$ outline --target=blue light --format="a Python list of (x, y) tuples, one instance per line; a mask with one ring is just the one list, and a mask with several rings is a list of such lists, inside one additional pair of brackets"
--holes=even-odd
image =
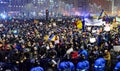
[(2, 14), (0, 15), (2, 19), (6, 19), (7, 16), (4, 14)]
[(12, 33), (17, 34), (17, 30), (13, 30), (15, 31)]

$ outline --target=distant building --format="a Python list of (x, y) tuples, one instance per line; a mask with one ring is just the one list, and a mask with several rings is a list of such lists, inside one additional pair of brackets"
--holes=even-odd
[(80, 12), (84, 12), (84, 13), (89, 11), (89, 0), (61, 0), (63, 1), (70, 4), (73, 4), (74, 8), (78, 11)]
[(30, 0), (0, 0), (0, 12), (6, 11), (4, 12), (17, 11), (21, 11), (27, 3), (29, 3)]
[(0, 3), (0, 12), (4, 12), (8, 11), (9, 7), (8, 9), (8, 2), (7, 2), (3, 0), (4, 1), (1, 0)]
[(100, 6), (101, 6), (101, 8), (108, 12), (111, 12), (112, 10), (112, 1), (108, 0), (89, 0), (90, 5), (91, 4), (95, 4), (94, 3)]
[(20, 11), (24, 8), (25, 4), (29, 3), (28, 2), (28, 0), (10, 0), (9, 2), (9, 6), (8, 6), (10, 9), (10, 11)]
[[(63, 1), (70, 4), (73, 4), (76, 10), (77, 8), (78, 11), (85, 12), (89, 12), (90, 10), (89, 4), (90, 5), (91, 4), (95, 4), (102, 7), (100, 8), (103, 9), (108, 12), (111, 12), (112, 10), (112, 1), (110, 0), (61, 0)], [(120, 3), (120, 0), (118, 0), (119, 1)], [(116, 1), (117, 0), (115, 0), (115, 1)]]
[(115, 0), (115, 4), (114, 4), (118, 12), (119, 10), (120, 12), (120, 0)]

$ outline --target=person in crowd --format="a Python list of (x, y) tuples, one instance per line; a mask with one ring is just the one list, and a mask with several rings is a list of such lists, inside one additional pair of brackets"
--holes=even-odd
[(118, 57), (117, 55), (118, 62), (115, 67), (114, 70), (115, 71), (120, 71), (120, 54)]
[[(74, 71), (78, 64), (78, 68), (79, 70), (79, 65), (83, 64), (82, 66), (86, 66), (86, 69), (89, 70), (94, 70), (92, 69), (93, 67), (96, 71), (99, 70), (98, 68), (102, 67), (101, 69), (104, 70), (104, 63), (99, 66), (99, 63), (104, 59), (98, 59), (98, 58), (101, 53), (106, 61), (107, 62), (105, 62), (107, 66), (111, 65), (110, 62), (115, 60), (112, 60), (111, 57), (114, 57), (119, 52), (115, 52), (114, 49), (114, 45), (118, 45), (120, 44), (119, 40), (120, 36), (120, 32), (116, 32), (116, 30), (112, 30), (108, 32), (104, 31), (100, 31), (97, 35), (97, 33), (92, 33), (92, 28), (89, 32), (85, 27), (83, 32), (82, 29), (76, 28), (78, 27), (72, 23), (71, 18), (64, 18), (64, 20), (60, 22), (59, 22), (56, 20), (46, 22), (45, 20), (39, 20), (42, 22), (34, 23), (34, 20), (36, 19), (24, 20), (14, 19), (11, 21), (3, 22), (5, 21), (0, 21), (0, 24), (1, 22), (2, 26), (0, 26), (0, 62), (3, 62), (12, 64), (12, 65), (17, 67), (20, 71), (28, 71), (32, 68), (41, 66), (45, 71), (47, 70), (56, 71), (56, 69), (58, 69), (62, 70), (66, 68), (71, 69), (71, 71)], [(92, 36), (93, 37), (96, 39), (96, 42), (92, 43), (91, 44), (89, 40)], [(82, 54), (85, 58), (85, 60), (81, 61), (79, 61), (79, 57), (81, 56)], [(56, 36), (52, 38), (51, 37), (52, 35)], [(114, 52), (112, 53), (111, 49)], [(115, 41), (115, 42), (113, 41), (114, 39)], [(111, 55), (110, 55), (111, 53), (113, 54)], [(95, 65), (94, 62), (94, 60), (95, 61)], [(113, 65), (112, 65), (113, 67), (115, 66)], [(93, 28), (96, 26), (92, 27)]]
[(88, 53), (86, 49), (84, 49), (84, 46), (81, 46), (81, 50), (78, 51), (79, 56), (81, 54), (85, 55), (85, 59), (88, 59)]
[(89, 61), (85, 59), (85, 55), (83, 54), (81, 54), (80, 57), (80, 59), (77, 65), (76, 70), (77, 71), (89, 71), (89, 70), (90, 64), (89, 66)]
[(47, 61), (48, 63), (47, 64), (48, 68), (47, 71), (49, 71), (49, 69), (53, 70), (53, 71), (57, 70), (57, 66), (59, 59), (57, 57), (57, 53), (55, 49), (50, 49), (48, 52), (48, 54), (47, 59), (48, 57)]
[(31, 71), (43, 71), (45, 70), (41, 67), (35, 67), (30, 70)]
[(75, 71), (74, 68), (75, 68), (73, 63), (69, 61), (64, 61), (66, 62), (61, 62), (59, 66), (59, 71)]
[(107, 65), (106, 70), (109, 70), (111, 66), (111, 55), (109, 51), (108, 50), (104, 50), (104, 58), (106, 61), (106, 67)]
[(105, 67), (106, 61), (101, 55), (98, 57), (99, 58), (95, 60), (94, 67), (94, 71), (105, 71)]

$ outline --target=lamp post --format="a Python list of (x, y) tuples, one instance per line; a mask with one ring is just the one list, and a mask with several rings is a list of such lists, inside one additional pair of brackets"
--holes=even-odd
[(114, 14), (114, 0), (110, 0), (112, 1), (112, 14)]
[(114, 0), (108, 0), (106, 1), (111, 1), (112, 3), (112, 12), (111, 10), (113, 16), (114, 14)]

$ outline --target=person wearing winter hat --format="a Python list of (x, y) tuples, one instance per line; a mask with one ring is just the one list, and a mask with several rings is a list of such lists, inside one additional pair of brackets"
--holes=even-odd
[(68, 61), (64, 61), (59, 64), (59, 68), (58, 71), (74, 71), (74, 64), (72, 62)]
[(118, 57), (117, 55), (118, 62), (115, 67), (114, 70), (115, 71), (120, 71), (120, 54)]
[(78, 62), (76, 69), (76, 71), (89, 71), (89, 66), (90, 68), (89, 61), (85, 59), (85, 55), (83, 54), (81, 54), (80, 57), (80, 62)]
[(94, 64), (94, 71), (105, 71), (105, 64), (106, 62), (104, 58), (102, 57), (101, 57), (97, 59)]
[(30, 70), (31, 71), (43, 71), (45, 70), (41, 67), (35, 67)]

